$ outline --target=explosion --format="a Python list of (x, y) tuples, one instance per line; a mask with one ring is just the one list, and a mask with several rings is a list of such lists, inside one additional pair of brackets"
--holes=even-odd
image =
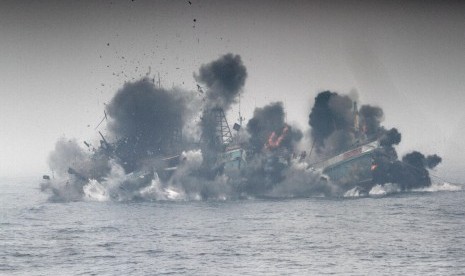
[[(352, 188), (369, 190), (376, 185), (397, 184), (403, 190), (432, 185), (428, 170), (442, 162), (438, 155), (424, 155), (416, 151), (403, 156), (399, 161), (395, 147), (401, 140), (401, 135), (396, 128), (386, 130), (381, 124), (384, 118), (383, 110), (377, 106), (363, 105), (358, 110), (356, 102), (348, 96), (329, 91), (322, 92), (317, 95), (309, 116), (309, 124), (312, 141), (307, 145), (302, 145), (302, 131), (286, 122), (283, 103), (277, 102), (255, 109), (252, 117), (244, 127), (236, 123), (231, 131), (225, 115), (236, 101), (244, 87), (248, 72), (239, 55), (227, 54), (212, 62), (201, 66), (198, 73), (194, 73), (194, 79), (206, 88), (203, 100), (193, 91), (159, 88), (146, 78), (126, 84), (113, 96), (105, 111), (108, 116), (106, 135), (101, 134), (100, 146), (94, 147), (85, 141), (86, 148), (80, 147), (76, 140), (59, 140), (49, 159), (50, 168), (57, 174), (42, 184), (42, 189), (51, 193), (54, 200), (81, 200), (87, 198), (101, 200), (187, 200), (262, 197), (305, 197), (314, 195), (341, 196)], [(346, 169), (340, 161), (358, 159), (360, 155), (360, 163), (350, 162)], [(307, 156), (307, 151), (299, 152), (299, 148), (311, 149), (315, 149), (314, 156)], [(364, 167), (370, 172), (369, 182), (362, 185), (366, 173)], [(192, 123), (200, 116), (200, 124)], [(311, 165), (309, 160), (319, 160)], [(194, 133), (200, 133), (200, 140)]]
[[(395, 183), (400, 186), (401, 190), (430, 186), (431, 182), (427, 168), (432, 169), (441, 162), (441, 158), (435, 154), (427, 157), (416, 151), (406, 154), (400, 161), (394, 146), (401, 142), (401, 135), (396, 128), (388, 130), (381, 126), (384, 116), (383, 110), (379, 107), (367, 105), (362, 105), (358, 112), (349, 97), (335, 92), (326, 91), (318, 94), (309, 117), (309, 123), (312, 129), (311, 133), (319, 154), (325, 156), (332, 155), (358, 145), (364, 141), (379, 141), (380, 147), (374, 151), (370, 166), (373, 176), (373, 180), (370, 184), (370, 188), (377, 184)], [(357, 128), (358, 116), (360, 116), (360, 123), (363, 127)], [(355, 109), (351, 113), (352, 105)]]
[(287, 135), (289, 129), (287, 125), (286, 125), (282, 131), (282, 132), (277, 138), (276, 132), (273, 131), (269, 137), (267, 143), (265, 144), (265, 148), (270, 149), (275, 149), (279, 147), (280, 147), (281, 143)]

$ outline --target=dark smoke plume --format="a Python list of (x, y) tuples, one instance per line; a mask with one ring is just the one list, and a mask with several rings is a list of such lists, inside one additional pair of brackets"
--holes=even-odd
[(246, 68), (243, 64), (240, 56), (229, 53), (210, 63), (201, 66), (198, 74), (194, 74), (194, 78), (199, 82), (207, 86), (206, 97), (206, 109), (218, 108), (222, 108), (226, 111), (232, 104), (236, 102), (238, 96), (245, 83), (247, 72)]
[(442, 160), (442, 158), (435, 154), (434, 154), (426, 157), (426, 166), (430, 169), (434, 169)]
[(394, 144), (398, 144), (401, 139), (401, 134), (394, 128), (384, 133), (380, 140), (381, 148), (377, 150), (374, 156), (374, 163), (376, 166), (373, 172), (374, 181), (379, 184), (394, 183), (398, 184), (401, 190), (408, 190), (423, 187), (427, 187), (431, 185), (431, 180), (427, 168), (432, 169), (441, 162), (441, 158), (435, 154), (426, 157), (421, 153), (417, 151), (414, 151), (403, 156), (401, 160), (398, 160), (397, 153), (393, 146)]
[(391, 145), (400, 143), (400, 133), (395, 129), (387, 131), (381, 126), (384, 116), (383, 110), (380, 107), (368, 105), (362, 105), (358, 112), (358, 129), (356, 129), (355, 120), (356, 122), (354, 101), (348, 95), (341, 95), (335, 92), (325, 91), (318, 94), (316, 98), (309, 117), (309, 124), (311, 127), (311, 133), (317, 153), (325, 155), (337, 153), (347, 149), (359, 142), (361, 138), (372, 140), (384, 135), (381, 143), (385, 145), (389, 144)]
[(256, 108), (253, 117), (247, 124), (247, 130), (251, 136), (249, 142), (251, 152), (256, 153), (261, 152), (270, 139), (270, 137), (274, 132), (274, 141), (277, 141), (280, 137), (284, 138), (280, 142), (280, 147), (284, 147), (288, 150), (292, 150), (294, 144), (298, 142), (303, 136), (301, 131), (286, 124), (285, 121), (285, 114), (283, 106), (281, 102), (275, 102), (277, 103), (272, 103), (262, 108)]
[[(239, 55), (227, 54), (212, 62), (202, 66), (194, 78), (205, 87), (203, 106), (198, 96), (204, 91), (199, 87), (197, 92), (158, 88), (147, 79), (125, 84), (115, 95), (107, 106), (108, 124), (99, 146), (95, 147), (85, 141), (86, 148), (73, 140), (60, 139), (49, 159), (50, 167), (56, 175), (42, 185), (43, 191), (51, 191), (54, 199), (63, 200), (80, 200), (86, 197), (99, 200), (179, 200), (219, 199), (253, 197), (302, 197), (314, 195), (339, 196), (345, 194), (347, 188), (321, 174), (323, 169), (307, 164), (306, 152), (297, 152), (297, 144), (302, 138), (301, 130), (286, 123), (285, 111), (281, 102), (276, 102), (255, 110), (245, 128), (238, 128), (226, 140), (222, 140), (225, 123), (219, 128), (218, 121), (226, 119), (224, 115), (237, 100), (246, 80), (247, 72)], [(432, 169), (442, 161), (438, 155), (426, 156), (416, 151), (408, 154), (399, 160), (395, 147), (401, 140), (401, 135), (395, 127), (387, 131), (381, 124), (384, 117), (383, 110), (377, 106), (363, 105), (358, 112), (351, 97), (333, 92), (325, 91), (318, 94), (309, 116), (312, 137), (318, 157), (326, 158), (377, 139), (380, 145), (364, 166), (371, 169), (374, 181), (369, 188), (373, 188), (376, 184), (396, 184), (403, 190), (432, 185), (428, 169)], [(186, 129), (193, 133), (201, 133), (201, 139), (184, 135)], [(351, 172), (342, 177), (350, 178), (358, 168), (351, 168)], [(199, 124), (193, 122), (198, 116), (202, 119)], [(312, 145), (299, 145), (309, 150)]]
[(190, 115), (187, 106), (188, 102), (192, 100), (192, 96), (180, 90), (167, 90), (155, 87), (148, 79), (143, 79), (133, 83), (126, 83), (123, 88), (118, 91), (109, 104), (107, 108), (108, 114), (111, 118), (109, 126), (110, 133), (119, 139), (114, 148), (115, 154), (121, 161), (126, 171), (130, 172), (141, 167), (142, 163), (145, 159), (157, 156), (170, 154), (169, 150), (181, 146), (173, 144), (182, 142), (179, 139), (187, 116)]
[(397, 129), (393, 128), (387, 131), (383, 127), (379, 127), (379, 140), (381, 147), (374, 155), (374, 162), (377, 166), (373, 172), (375, 182), (380, 184), (391, 183), (395, 183), (399, 185), (401, 190), (406, 190), (423, 187), (427, 187), (431, 185), (431, 180), (427, 168), (432, 169), (441, 162), (441, 158), (435, 154), (426, 157), (421, 153), (417, 151), (414, 151), (403, 156), (401, 160), (398, 160), (398, 155), (393, 145), (398, 145), (401, 141), (401, 135)]
[(216, 124), (220, 114), (227, 111), (232, 104), (236, 102), (240, 92), (244, 86), (247, 75), (246, 67), (243, 64), (240, 56), (229, 53), (210, 63), (201, 66), (199, 70), (198, 74), (194, 74), (194, 78), (199, 82), (207, 86), (207, 88), (200, 126), (201, 130), (201, 145), (204, 158), (204, 165), (205, 171), (209, 170), (216, 162), (216, 158), (217, 152), (223, 150), (223, 142), (217, 133)]
[(374, 154), (373, 159), (374, 166), (372, 171), (375, 184), (395, 183), (399, 185), (402, 190), (431, 186), (431, 180), (427, 168), (431, 169), (441, 162), (441, 158), (436, 155), (425, 156), (419, 152), (415, 151), (406, 155), (400, 161), (394, 146), (401, 142), (401, 135), (395, 127), (387, 131), (381, 124), (384, 118), (383, 110), (378, 106), (362, 105), (358, 112), (358, 129), (357, 125), (357, 114), (352, 101), (348, 96), (329, 91), (325, 91), (318, 94), (313, 107), (309, 116), (312, 137), (318, 154), (326, 156), (347, 150), (365, 141), (379, 140), (380, 146)]
[(401, 141), (401, 135), (396, 128), (393, 128), (389, 130), (384, 132), (380, 139), (380, 145), (384, 147), (391, 147), (394, 145), (398, 145)]
[(285, 111), (281, 102), (274, 102), (262, 108), (255, 108), (253, 117), (247, 122), (246, 129), (250, 136), (248, 146), (249, 152), (252, 156), (244, 173), (247, 179), (246, 192), (253, 194), (264, 194), (279, 186), (284, 192), (289, 183), (285, 183), (286, 173), (290, 168), (290, 158), (294, 150), (295, 144), (300, 141), (303, 135), (300, 130), (285, 123)]
[(379, 107), (368, 105), (362, 105), (359, 111), (360, 117), (360, 123), (363, 129), (363, 130), (368, 137), (372, 137), (376, 135), (380, 132), (381, 128), (381, 123), (384, 118), (383, 110)]
[[(353, 128), (353, 101), (346, 95), (341, 96), (335, 92), (325, 91), (318, 94), (316, 98), (309, 117), (309, 124), (311, 127), (311, 132), (315, 147), (318, 153), (322, 153), (326, 148), (333, 152), (342, 150), (350, 146), (354, 141), (353, 135), (351, 135), (351, 131)], [(329, 139), (331, 135), (335, 136)]]
[(395, 172), (398, 179), (395, 179), (397, 183), (401, 184), (402, 189), (409, 189), (413, 188), (426, 187), (431, 185), (431, 180), (428, 171), (426, 170), (427, 166), (426, 157), (421, 153), (417, 151), (412, 151), (414, 152), (409, 153), (402, 157), (402, 166), (398, 168)]

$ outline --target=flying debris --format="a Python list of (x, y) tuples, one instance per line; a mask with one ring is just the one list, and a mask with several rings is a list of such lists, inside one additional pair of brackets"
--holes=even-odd
[(197, 84), (197, 91), (202, 94), (204, 93), (204, 92), (201, 86)]
[[(396, 128), (386, 129), (381, 125), (384, 118), (383, 110), (379, 107), (367, 105), (358, 106), (354, 99), (348, 96), (329, 91), (320, 92), (316, 97), (309, 118), (311, 140), (308, 145), (301, 130), (286, 121), (286, 114), (282, 102), (275, 102), (255, 109), (252, 118), (242, 127), (243, 119), (239, 113), (238, 122), (233, 124), (231, 129), (227, 117), (232, 105), (237, 104), (247, 78), (247, 71), (239, 55), (227, 54), (209, 63), (202, 65), (194, 75), (198, 88), (188, 92), (177, 88), (165, 89), (157, 82), (145, 78), (124, 84), (105, 107), (104, 114), (96, 129), (106, 120), (105, 136), (99, 131), (100, 145), (90, 151), (84, 149), (74, 140), (59, 139), (49, 158), (49, 166), (56, 176), (43, 179), (42, 189), (51, 193), (54, 200), (80, 200), (84, 198), (107, 198), (111, 200), (132, 200), (147, 199), (152, 200), (266, 197), (342, 196), (351, 190), (366, 195), (375, 185), (396, 184), (403, 190), (432, 185), (428, 170), (442, 162), (439, 156), (412, 152), (399, 159), (394, 147), (401, 142), (401, 135)], [(88, 149), (92, 145), (84, 140), (84, 144)], [(105, 195), (94, 195), (101, 192)]]
[(105, 109), (104, 112), (104, 117), (102, 119), (97, 125), (94, 129), (95, 130), (98, 128), (103, 121), (107, 120), (107, 115)]

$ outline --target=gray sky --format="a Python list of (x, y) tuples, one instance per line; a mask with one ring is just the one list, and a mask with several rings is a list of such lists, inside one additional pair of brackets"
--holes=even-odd
[[(415, 148), (427, 154), (437, 153), (445, 158), (438, 174), (458, 173), (465, 163), (465, 99), (465, 5), (457, 1), (420, 1), (416, 2), (394, 1), (190, 1), (129, 1), (1, 1), (0, 6), (0, 127), (0, 176), (48, 173), (47, 157), (59, 137), (76, 138), (80, 141), (96, 139), (98, 135), (94, 128), (102, 117), (104, 105), (122, 84), (148, 74), (153, 77), (159, 73), (163, 87), (179, 86), (191, 90), (197, 88), (192, 75), (203, 63), (207, 63), (228, 52), (239, 54), (248, 70), (248, 77), (242, 99), (242, 112), (248, 120), (254, 109), (273, 101), (283, 101), (287, 111), (287, 121), (296, 123), (303, 129), (307, 129), (309, 110), (317, 93), (325, 89), (343, 93), (358, 91), (360, 103), (380, 105), (385, 111), (385, 126), (398, 127), (404, 137), (399, 150), (402, 154)], [(229, 115), (235, 120), (237, 105)]]

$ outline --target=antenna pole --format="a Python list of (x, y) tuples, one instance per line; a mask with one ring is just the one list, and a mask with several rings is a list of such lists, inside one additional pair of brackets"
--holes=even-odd
[(312, 154), (315, 144), (315, 139), (312, 144), (312, 146), (310, 152), (308, 156), (310, 158)]
[(242, 126), (243, 119), (241, 115), (241, 96), (242, 96), (240, 92), (239, 97), (239, 125)]

